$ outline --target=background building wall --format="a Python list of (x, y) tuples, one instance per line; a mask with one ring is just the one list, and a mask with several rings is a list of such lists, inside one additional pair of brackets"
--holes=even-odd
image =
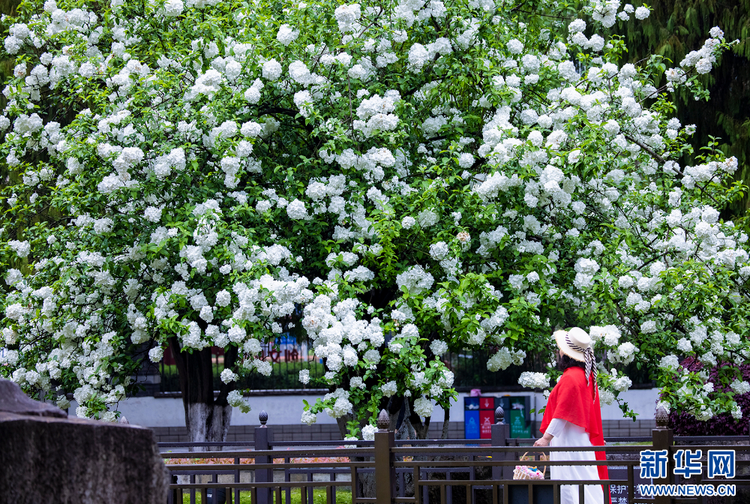
[[(259, 425), (258, 415), (263, 409), (269, 414), (268, 425), (274, 430), (274, 440), (336, 440), (341, 439), (335, 420), (324, 413), (319, 414), (316, 425), (308, 426), (300, 422), (303, 409), (303, 399), (313, 404), (320, 395), (254, 395), (246, 398), (253, 410), (245, 415), (234, 408), (228, 441), (252, 440), (253, 428)], [(171, 442), (187, 440), (185, 428), (184, 411), (181, 397), (151, 396), (128, 398), (120, 403), (119, 411), (133, 424), (153, 428), (159, 441)], [(655, 407), (658, 399), (658, 389), (639, 389), (626, 392), (620, 395), (638, 415), (636, 421), (625, 417), (617, 405), (603, 406), (602, 411), (605, 436), (633, 436), (650, 435), (650, 430), (655, 427), (654, 418)], [(459, 393), (458, 400), (452, 403), (450, 414), (449, 438), (463, 438), (464, 399), (470, 393)], [(537, 409), (542, 408), (547, 403), (541, 393), (495, 392), (482, 395), (498, 397), (509, 394), (513, 396), (531, 396), (531, 407)], [(443, 409), (435, 406), (430, 429), (430, 437), (440, 437), (444, 418)], [(542, 414), (531, 414), (537, 425), (541, 422)], [(70, 411), (75, 411), (75, 403)]]

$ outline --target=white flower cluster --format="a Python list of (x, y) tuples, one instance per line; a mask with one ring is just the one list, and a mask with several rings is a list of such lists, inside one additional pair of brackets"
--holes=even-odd
[(736, 394), (741, 395), (750, 392), (750, 384), (746, 381), (742, 381), (735, 379), (730, 386), (731, 388)]
[(545, 373), (531, 372), (525, 371), (520, 375), (518, 382), (521, 386), (528, 388), (537, 389), (544, 389), (549, 387), (549, 377)]
[[(325, 395), (324, 400), (332, 403), (328, 410), (329, 415), (334, 418), (339, 418), (347, 414), (352, 412), (353, 405), (349, 400), (349, 393), (340, 387), (333, 392)], [(303, 422), (304, 420), (304, 414), (303, 416)]]
[(487, 363), (487, 369), (493, 372), (506, 369), (512, 364), (518, 365), (522, 364), (524, 357), (525, 359), (526, 353), (522, 350), (514, 350), (512, 351), (505, 347), (503, 347), (489, 359)]
[(417, 398), (414, 402), (414, 412), (421, 417), (431, 417), (433, 410), (433, 402), (424, 396)]
[(615, 363), (626, 365), (632, 362), (639, 350), (632, 342), (626, 342), (619, 345), (616, 349), (609, 352), (608, 354), (609, 360)]
[(361, 9), (359, 4), (351, 4), (349, 5), (345, 4), (338, 7), (334, 12), (334, 14), (340, 30), (345, 33), (354, 31), (357, 27), (357, 22), (361, 15)]
[(700, 50), (689, 52), (680, 63), (680, 67), (684, 69), (694, 67), (699, 74), (705, 74), (711, 71), (712, 66), (716, 61), (716, 54), (722, 38), (723, 40), (723, 33), (718, 27), (714, 27), (710, 32), (711, 38), (706, 40)]
[(618, 343), (621, 336), (621, 332), (614, 324), (601, 327), (597, 326), (592, 326), (589, 331), (589, 334), (594, 344), (601, 342), (608, 346), (616, 346)]
[(377, 427), (376, 427), (369, 424), (362, 428), (362, 439), (365, 440), (370, 441), (374, 440), (375, 434), (378, 430)]
[(420, 266), (417, 265), (398, 275), (396, 279), (396, 285), (400, 288), (398, 289), (405, 288), (412, 295), (417, 295), (426, 290), (431, 288), (434, 282), (434, 277)]
[(619, 392), (624, 392), (628, 390), (632, 385), (632, 380), (627, 377), (623, 376), (618, 378), (613, 382), (612, 387)]
[(242, 413), (248, 413), (251, 409), (249, 405), (240, 392), (236, 390), (232, 390), (228, 395), (227, 400), (229, 404), (233, 407), (239, 408)]
[(610, 405), (614, 403), (616, 399), (614, 394), (610, 391), (605, 389), (599, 388), (598, 391), (599, 396), (601, 405)]
[(287, 24), (282, 24), (279, 29), (276, 37), (279, 42), (285, 46), (287, 46), (295, 40), (299, 35), (299, 31), (294, 29), (293, 27)]

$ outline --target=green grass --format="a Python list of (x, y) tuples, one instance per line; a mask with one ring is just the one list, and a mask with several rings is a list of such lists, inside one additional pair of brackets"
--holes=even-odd
[[(338, 487), (336, 494), (336, 504), (351, 504), (352, 500), (351, 495), (351, 491), (349, 487)], [(324, 488), (315, 488), (313, 495), (313, 504), (325, 504), (326, 500), (326, 492)], [(293, 504), (301, 504), (301, 494), (299, 489), (292, 489), (290, 502)], [(240, 494), (240, 504), (252, 504), (250, 492), (246, 490)], [(183, 504), (191, 504), (189, 491), (183, 494)], [(272, 499), (273, 504), (286, 504), (286, 492), (282, 490), (282, 496), (281, 503), (275, 503), (275, 495)], [(195, 500), (196, 504), (202, 504), (201, 499), (200, 491), (196, 491)], [(209, 498), (209, 503), (212, 501)]]

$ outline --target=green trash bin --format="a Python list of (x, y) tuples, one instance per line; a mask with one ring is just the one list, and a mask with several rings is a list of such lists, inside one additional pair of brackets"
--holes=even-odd
[(536, 437), (536, 433), (532, 433), (532, 427), (530, 415), (530, 405), (531, 401), (529, 396), (512, 396), (508, 395), (500, 398), (500, 404), (504, 411), (505, 417), (505, 421), (510, 427), (510, 438), (527, 438)]

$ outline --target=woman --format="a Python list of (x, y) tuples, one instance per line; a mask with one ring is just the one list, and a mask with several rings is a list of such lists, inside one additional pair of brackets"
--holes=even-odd
[[(557, 331), (553, 334), (558, 346), (558, 365), (563, 373), (549, 397), (540, 430), (544, 435), (533, 444), (536, 446), (604, 446), (600, 404), (596, 379), (596, 368), (590, 336), (580, 328), (574, 328), (568, 331)], [(579, 466), (551, 466), (551, 479), (586, 480), (608, 479), (607, 466)], [(550, 460), (606, 460), (606, 454), (602, 451), (569, 452), (555, 451), (550, 453)], [(599, 485), (586, 485), (585, 490), (585, 503), (590, 504), (600, 504), (604, 502), (603, 488)], [(579, 486), (565, 485), (561, 487), (561, 504), (577, 504), (579, 500)]]

